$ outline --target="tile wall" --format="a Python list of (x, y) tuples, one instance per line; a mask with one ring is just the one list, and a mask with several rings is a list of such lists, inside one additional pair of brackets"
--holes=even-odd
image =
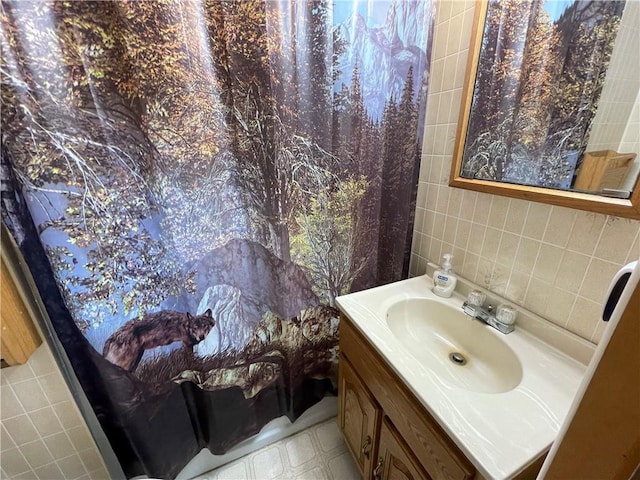
[(455, 256), (453, 263), (458, 274), (490, 290), (595, 343), (601, 338), (604, 326), (599, 317), (609, 282), (617, 270), (626, 263), (640, 258), (640, 222), (626, 219), (458, 189), (449, 188), (448, 183), (475, 5), (469, 1), (438, 1), (430, 82), (410, 270), (411, 276), (425, 273), (427, 261), (440, 264), (442, 254), (452, 252)]
[(2, 479), (56, 480), (89, 479), (96, 480), (109, 478), (101, 457), (85, 423), (82, 418), (47, 344), (43, 343), (31, 357), (27, 364), (0, 369), (1, 418), (0, 461)]

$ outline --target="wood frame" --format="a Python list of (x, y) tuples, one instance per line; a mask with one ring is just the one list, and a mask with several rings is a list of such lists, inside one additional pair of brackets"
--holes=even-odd
[(494, 181), (464, 178), (460, 176), (461, 166), (473, 95), (474, 86), (478, 65), (478, 59), (481, 46), (488, 1), (478, 0), (476, 4), (473, 27), (464, 84), (450, 176), (449, 186), (520, 199), (610, 215), (635, 219), (640, 219), (640, 182), (637, 180), (630, 199), (620, 199), (585, 193), (530, 186), (511, 184)]
[(22, 297), (2, 252), (0, 256), (0, 285), (1, 297), (0, 321), (1, 325), (0, 334), (0, 354), (9, 366), (25, 364), (34, 352), (42, 342), (41, 338), (31, 316), (30, 311)]

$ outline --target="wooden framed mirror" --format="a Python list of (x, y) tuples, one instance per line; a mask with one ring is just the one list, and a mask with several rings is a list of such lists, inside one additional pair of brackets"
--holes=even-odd
[[(586, 0), (491, 0), (477, 2), (449, 186), (640, 220), (640, 184), (638, 180), (640, 132), (637, 118), (640, 107), (640, 60), (634, 35), (639, 37), (640, 2), (602, 2)], [(579, 89), (581, 97), (572, 97)]]

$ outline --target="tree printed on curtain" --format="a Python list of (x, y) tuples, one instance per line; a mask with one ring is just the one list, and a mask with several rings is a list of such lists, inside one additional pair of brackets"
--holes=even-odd
[(293, 419), (336, 388), (338, 314), (334, 298), (348, 292), (397, 280), (407, 275), (433, 16), (432, 2), (401, 0), (359, 2), (175, 0), (165, 1), (1, 2), (2, 195), (3, 219), (20, 246), (46, 304), (55, 331), (127, 475), (174, 476), (203, 446), (219, 454), (256, 432), (271, 419), (285, 414)]

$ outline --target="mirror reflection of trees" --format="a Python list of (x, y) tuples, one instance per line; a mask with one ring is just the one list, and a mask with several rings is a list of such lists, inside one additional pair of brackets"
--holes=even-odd
[(461, 176), (466, 177), (556, 188), (570, 188), (576, 168), (588, 142), (590, 126), (596, 111), (625, 3), (621, 1), (573, 1), (555, 18), (547, 11), (543, 0), (492, 0), (488, 7), (463, 158)]

